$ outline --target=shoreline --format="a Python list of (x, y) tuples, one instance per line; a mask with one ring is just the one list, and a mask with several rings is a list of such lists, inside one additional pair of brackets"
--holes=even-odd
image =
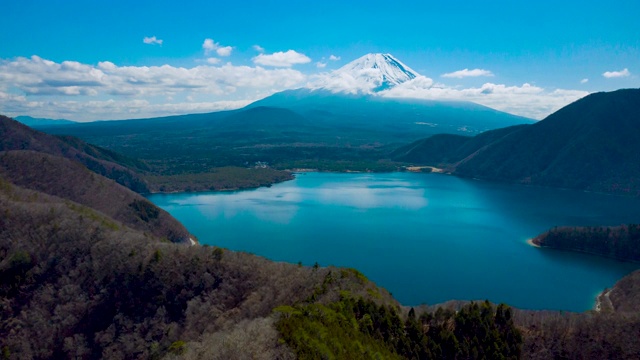
[(531, 238), (527, 240), (526, 239), (526, 243), (531, 246), (537, 248), (541, 248), (543, 247), (533, 242), (534, 238)]
[(595, 304), (593, 310), (599, 312), (614, 311), (614, 307), (612, 302), (610, 298), (610, 294), (613, 289), (606, 288), (596, 296)]

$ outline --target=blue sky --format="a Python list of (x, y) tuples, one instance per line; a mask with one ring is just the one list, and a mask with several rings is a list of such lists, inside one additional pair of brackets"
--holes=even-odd
[[(640, 86), (640, 1), (394, 1), (244, 1), (238, 2), (202, 1), (181, 2), (169, 1), (53, 1), (7, 0), (0, 3), (0, 11), (3, 15), (3, 30), (0, 34), (0, 112), (13, 116), (22, 114), (79, 120), (118, 119), (208, 111), (237, 107), (277, 91), (304, 86), (318, 74), (327, 73), (367, 53), (376, 52), (389, 53), (432, 81), (439, 91), (423, 91), (415, 96), (440, 97), (474, 101), (517, 114), (538, 118), (588, 93)], [(489, 88), (492, 94), (485, 99), (479, 93)]]

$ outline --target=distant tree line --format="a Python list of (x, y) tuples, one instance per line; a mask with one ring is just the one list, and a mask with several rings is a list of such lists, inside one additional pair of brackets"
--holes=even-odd
[(640, 224), (629, 224), (613, 227), (606, 227), (602, 226), (594, 227), (556, 227), (534, 238), (533, 242), (538, 245), (557, 249), (583, 252), (613, 258), (618, 260), (640, 262)]

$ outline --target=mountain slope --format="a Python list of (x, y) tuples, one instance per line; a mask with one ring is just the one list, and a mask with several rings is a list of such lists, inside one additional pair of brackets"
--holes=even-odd
[(507, 128), (488, 132), (469, 138), (434, 136), (396, 150), (397, 159), (419, 162), (429, 165), (447, 164), (454, 174), (469, 177), (547, 186), (607, 192), (637, 196), (640, 192), (640, 147), (635, 135), (640, 133), (640, 89), (625, 89), (612, 92), (592, 94), (565, 107), (541, 121), (532, 125)]
[(8, 118), (0, 115), (0, 176), (11, 182), (32, 190), (68, 199), (98, 211), (133, 228), (173, 242), (189, 242), (189, 233), (182, 224), (135, 192), (147, 189), (146, 184), (138, 175), (122, 164), (142, 167), (144, 164), (113, 152), (90, 145), (78, 139), (70, 137), (57, 137), (36, 131)]
[(592, 94), (565, 107), (536, 124), (511, 133), (473, 157), (468, 158), (456, 167), (455, 174), (489, 179), (504, 180), (548, 186), (567, 187), (595, 191), (601, 191), (640, 196), (640, 145), (635, 137), (640, 133), (640, 89), (628, 89), (605, 93)]
[(73, 201), (98, 211), (134, 229), (145, 232), (172, 242), (180, 242), (189, 243), (189, 232), (176, 220), (165, 211), (160, 209), (138, 194), (104, 177), (89, 170), (80, 163), (61, 157), (28, 150), (0, 151), (0, 176), (19, 186)]
[[(0, 350), (3, 358), (38, 359), (61, 358), (157, 358), (185, 353), (187, 340), (191, 349), (215, 349), (215, 353), (204, 358), (291, 358), (289, 350), (283, 345), (275, 328), (272, 311), (276, 306), (316, 301), (329, 302), (337, 300), (340, 292), (361, 296), (376, 293), (376, 300), (397, 308), (393, 299), (355, 271), (313, 268), (269, 261), (252, 255), (204, 247), (173, 244), (163, 240), (188, 241), (186, 230), (166, 213), (132, 191), (90, 170), (76, 160), (50, 153), (91, 156), (80, 151), (81, 147), (66, 148), (67, 142), (20, 127), (7, 120), (4, 129), (3, 145), (24, 149), (0, 151), (0, 325)], [(243, 339), (230, 344), (227, 339), (242, 334)], [(254, 335), (247, 339), (244, 331), (250, 331)]]
[(17, 150), (31, 150), (67, 158), (81, 163), (92, 171), (112, 179), (136, 192), (148, 192), (148, 188), (143, 179), (130, 168), (142, 171), (147, 169), (146, 165), (140, 161), (129, 158), (105, 149), (90, 145), (78, 139), (70, 137), (55, 137), (32, 129), (10, 118), (0, 115), (0, 151)]
[(528, 125), (517, 125), (500, 129), (487, 131), (473, 137), (450, 134), (438, 134), (428, 138), (422, 139), (397, 149), (390, 155), (395, 160), (412, 163), (451, 166), (481, 149), (488, 146), (510, 133), (519, 130)]
[(36, 126), (55, 126), (59, 125), (72, 124), (76, 122), (72, 121), (63, 119), (56, 119), (38, 118), (34, 118), (30, 116), (18, 116), (13, 119), (23, 124), (31, 127)]
[[(270, 315), (276, 306), (298, 303), (313, 297), (319, 301), (333, 301), (341, 290), (365, 295), (369, 291), (379, 291), (372, 283), (360, 281), (352, 272), (346, 271), (330, 283), (324, 282), (324, 292), (317, 291), (325, 278), (340, 272), (335, 269), (319, 269), (269, 261), (252, 255), (196, 246), (190, 247), (160, 242), (157, 238), (129, 228), (101, 213), (65, 199), (12, 185), (0, 177), (0, 242), (0, 345), (3, 357), (25, 359), (75, 358), (90, 359), (160, 358), (165, 355), (185, 352), (185, 342), (190, 341), (189, 347), (215, 348), (216, 354), (204, 358), (248, 358), (253, 350), (261, 358), (287, 358), (288, 350), (280, 343)], [(244, 336), (230, 344), (231, 334), (253, 327), (253, 337)], [(384, 292), (380, 292), (390, 304), (394, 304)]]
[(423, 136), (441, 133), (464, 134), (472, 135), (488, 130), (520, 124), (531, 124), (532, 120), (498, 111), (484, 106), (469, 102), (423, 100), (417, 99), (387, 98), (373, 95), (336, 93), (326, 90), (297, 89), (284, 91), (250, 104), (247, 108), (263, 106), (286, 108), (304, 116), (315, 124), (335, 128), (348, 127), (372, 130), (371, 138), (377, 141), (392, 137), (396, 140), (405, 139), (416, 139)]

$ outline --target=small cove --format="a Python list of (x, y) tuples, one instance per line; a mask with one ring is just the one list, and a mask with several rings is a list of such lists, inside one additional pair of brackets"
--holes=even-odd
[(235, 192), (154, 194), (148, 198), (181, 221), (203, 243), (256, 254), (276, 261), (353, 267), (361, 271), (370, 279), (388, 290), (404, 305), (433, 304), (453, 299), (504, 302), (520, 308), (583, 311), (592, 308), (596, 294), (640, 266), (587, 255), (530, 247), (526, 240), (554, 226), (616, 225), (640, 221), (640, 200), (576, 191), (484, 182), (437, 174), (398, 173), (372, 174), (301, 173), (294, 180), (259, 189)]

